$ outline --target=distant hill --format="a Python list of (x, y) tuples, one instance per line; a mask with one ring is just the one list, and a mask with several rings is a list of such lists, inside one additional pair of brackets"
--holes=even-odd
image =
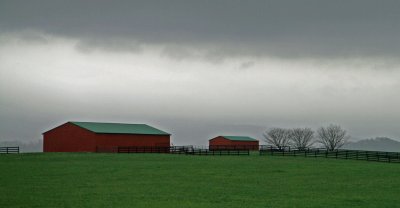
[(344, 149), (364, 150), (377, 151), (385, 151), (396, 152), (400, 152), (400, 142), (389, 138), (383, 137), (378, 137), (374, 139), (366, 139), (355, 142), (351, 142), (342, 147)]

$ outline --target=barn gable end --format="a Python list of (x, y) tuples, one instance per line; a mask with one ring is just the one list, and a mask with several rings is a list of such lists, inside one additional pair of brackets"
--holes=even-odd
[(52, 129), (44, 133), (43, 134), (43, 151), (46, 152), (93, 152), (96, 150), (95, 147), (96, 142), (94, 139), (95, 134), (92, 132), (74, 125), (69, 122)]

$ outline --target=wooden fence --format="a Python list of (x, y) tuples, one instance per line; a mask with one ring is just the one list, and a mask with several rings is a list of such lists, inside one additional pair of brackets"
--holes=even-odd
[(136, 146), (123, 146), (121, 147), (117, 147), (117, 153), (169, 153), (170, 151), (170, 147), (168, 147), (144, 146), (140, 147)]
[(20, 152), (19, 147), (0, 147), (0, 154), (5, 154), (18, 153)]
[(150, 146), (116, 146), (112, 147), (108, 146), (97, 146), (96, 148), (96, 152), (99, 153), (166, 153), (183, 154), (193, 148), (192, 146), (174, 146), (168, 147)]
[(244, 150), (243, 149), (241, 150), (218, 150), (200, 149), (194, 149), (193, 151), (185, 153), (191, 155), (215, 155), (219, 156), (228, 155), (238, 155), (236, 156), (243, 155), (250, 155), (250, 151), (248, 149)]
[(297, 157), (295, 156), (312, 157), (319, 157), (340, 159), (344, 159), (361, 160), (383, 162), (396, 163), (400, 163), (400, 153), (396, 152), (369, 151), (354, 150), (350, 150), (340, 149), (331, 151), (324, 149), (306, 149), (302, 150), (296, 149), (290, 149), (286, 148), (280, 149), (272, 147), (264, 147), (259, 151), (260, 155), (285, 156), (292, 156)]
[(195, 147), (191, 145), (189, 146), (172, 146), (170, 150), (170, 153), (177, 154), (196, 155), (216, 155), (220, 156), (227, 155), (250, 155), (250, 150), (248, 149), (221, 149), (201, 148)]
[(170, 149), (170, 153), (175, 154), (188, 154), (189, 152), (193, 152), (196, 148), (194, 146), (190, 145), (188, 146), (171, 146)]
[[(149, 146), (147, 147), (125, 146), (121, 146), (119, 147), (114, 147), (112, 152), (121, 153), (169, 153), (174, 154), (197, 155), (215, 155), (219, 156), (228, 155), (250, 155), (250, 150), (246, 149), (238, 149), (232, 150), (234, 149), (215, 150), (196, 148), (192, 146), (182, 146), (160, 147), (153, 147)], [(101, 152), (98, 150), (102, 150), (102, 148), (97, 148), (98, 152)], [(108, 151), (106, 152), (110, 152), (112, 151)]]

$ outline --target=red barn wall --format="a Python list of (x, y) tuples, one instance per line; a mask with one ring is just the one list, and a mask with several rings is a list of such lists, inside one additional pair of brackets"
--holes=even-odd
[(209, 147), (211, 150), (214, 149), (243, 149), (258, 150), (259, 148), (259, 141), (235, 141), (229, 140), (221, 136), (219, 136), (209, 140)]
[(170, 135), (151, 135), (129, 134), (97, 134), (85, 129), (70, 123), (66, 123), (43, 134), (43, 152), (94, 152), (98, 151), (111, 152), (115, 151), (115, 147), (122, 146), (128, 146), (132, 147), (137, 146), (143, 147), (145, 146), (170, 147)]
[(240, 147), (243, 147), (244, 149), (257, 150), (259, 149), (259, 141), (232, 141), (232, 145)]
[(95, 152), (96, 148), (95, 133), (82, 128), (70, 123), (66, 123), (62, 125), (44, 133), (43, 136), (43, 151), (46, 152)]
[(114, 152), (116, 147), (120, 146), (131, 147), (170, 147), (170, 135), (151, 135), (129, 134), (96, 134), (96, 144), (100, 151), (109, 152)]

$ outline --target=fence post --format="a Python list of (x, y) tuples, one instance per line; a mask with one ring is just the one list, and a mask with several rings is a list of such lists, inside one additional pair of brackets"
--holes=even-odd
[(386, 157), (388, 160), (389, 163), (390, 161), (390, 157), (388, 156), (388, 152), (386, 152)]

